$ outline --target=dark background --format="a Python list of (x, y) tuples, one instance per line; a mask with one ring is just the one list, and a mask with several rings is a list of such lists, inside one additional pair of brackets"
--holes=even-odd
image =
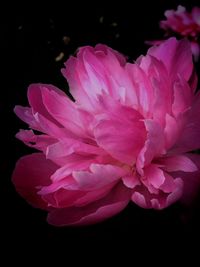
[[(160, 253), (164, 256), (163, 261), (170, 259), (180, 251), (180, 257), (186, 257), (189, 248), (197, 248), (192, 250), (191, 259), (198, 253), (199, 245), (200, 222), (198, 214), (200, 212), (198, 199), (190, 208), (183, 207), (178, 203), (162, 211), (144, 210), (131, 203), (122, 213), (102, 223), (93, 226), (78, 228), (56, 228), (47, 224), (45, 220), (46, 213), (31, 207), (17, 194), (10, 180), (13, 169), (18, 158), (33, 151), (14, 138), (19, 128), (26, 128), (27, 126), (14, 116), (13, 109), (16, 104), (27, 105), (27, 88), (29, 84), (37, 82), (53, 84), (67, 91), (67, 84), (60, 72), (64, 62), (79, 47), (85, 45), (94, 45), (98, 43), (104, 43), (128, 56), (131, 61), (146, 53), (148, 46), (144, 45), (144, 41), (162, 38), (163, 32), (159, 29), (158, 22), (164, 18), (164, 10), (174, 8), (179, 4), (183, 4), (190, 10), (191, 6), (198, 5), (198, 1), (132, 1), (128, 4), (121, 2), (108, 7), (109, 3), (98, 2), (94, 1), (90, 4), (73, 2), (56, 1), (43, 6), (34, 2), (23, 4), (8, 5), (1, 9), (1, 42), (0, 46), (1, 66), (1, 92), (0, 103), (1, 125), (1, 162), (0, 160), (2, 197), (1, 205), (2, 209), (1, 220), (3, 224), (1, 228), (3, 240), (3, 244), (7, 251), (17, 252), (17, 259), (22, 261), (27, 252), (30, 256), (29, 259), (37, 258), (41, 254), (50, 259), (56, 248), (60, 250), (60, 257), (68, 259), (73, 251), (78, 256), (74, 258), (74, 263), (79, 260), (80, 251), (86, 251), (82, 259), (87, 260), (91, 258), (91, 247), (98, 252), (99, 258), (108, 254), (115, 258), (125, 251), (126, 259), (131, 257), (132, 261), (139, 256), (138, 252), (146, 256), (152, 250), (151, 261)], [(61, 61), (56, 59), (61, 52), (65, 54)], [(199, 62), (196, 66), (200, 76)], [(100, 251), (96, 248), (100, 246)]]

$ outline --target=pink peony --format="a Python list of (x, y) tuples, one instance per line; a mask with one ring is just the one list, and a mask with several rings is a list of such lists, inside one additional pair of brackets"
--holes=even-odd
[[(200, 53), (200, 39), (199, 41), (200, 35), (200, 8), (196, 7), (194, 7), (190, 13), (186, 11), (185, 7), (179, 5), (177, 9), (178, 10), (168, 10), (165, 12), (166, 20), (162, 20), (160, 23), (160, 27), (166, 31), (166, 35), (169, 36), (173, 34), (173, 33), (178, 34), (181, 38), (185, 37), (189, 39), (191, 47), (192, 52), (196, 61), (198, 60)], [(159, 42), (157, 41), (148, 41), (147, 44), (156, 44)]]
[(22, 157), (17, 163), (12, 178), (17, 191), (33, 206), (47, 210), (49, 223), (57, 226), (90, 224), (104, 220), (118, 213), (126, 207), (130, 200), (144, 208), (163, 209), (181, 198), (188, 200), (196, 193), (200, 182), (198, 169), (200, 165), (199, 156), (188, 152), (200, 148), (200, 122), (197, 115), (200, 111), (200, 97), (196, 90), (197, 79), (193, 69), (192, 57), (189, 43), (185, 40), (181, 41), (171, 38), (157, 47), (152, 47), (145, 56), (140, 57), (134, 64), (126, 62), (122, 55), (104, 45), (98, 45), (94, 48), (90, 47), (80, 48), (77, 57), (71, 57), (66, 63), (62, 72), (69, 82), (70, 91), (76, 102), (69, 99), (64, 92), (51, 85), (41, 84), (33, 84), (28, 89), (28, 98), (30, 107), (15, 106), (15, 111), (18, 117), (27, 123), (32, 130), (21, 130), (16, 136), (27, 145), (36, 149), (41, 152)]

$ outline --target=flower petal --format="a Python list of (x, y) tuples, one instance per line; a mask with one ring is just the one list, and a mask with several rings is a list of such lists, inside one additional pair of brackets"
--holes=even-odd
[(47, 203), (45, 202), (39, 194), (37, 194), (38, 190), (37, 187), (46, 186), (51, 183), (50, 176), (53, 174), (57, 167), (55, 164), (50, 161), (45, 159), (45, 156), (41, 153), (35, 153), (30, 155), (22, 157), (17, 163), (14, 171), (12, 176), (12, 180), (18, 193), (28, 201), (32, 206), (44, 209), (48, 209)]
[(188, 156), (193, 163), (194, 161), (195, 166), (197, 166), (198, 170), (194, 172), (190, 173), (184, 172), (179, 172), (175, 174), (178, 175), (179, 175), (183, 181), (183, 193), (181, 198), (181, 202), (187, 205), (191, 204), (193, 202), (200, 192), (200, 155), (194, 154), (188, 154)]
[(79, 136), (83, 137), (88, 135), (91, 134), (89, 130), (89, 126), (92, 120), (92, 117), (88, 112), (79, 110), (75, 104), (74, 102), (73, 102), (65, 96), (59, 94), (54, 91), (50, 91), (45, 88), (43, 88), (42, 93), (43, 102), (47, 110), (52, 117), (67, 129), (73, 133)]
[(125, 187), (121, 184), (118, 184), (107, 196), (102, 199), (92, 203), (84, 207), (77, 207), (62, 209), (56, 209), (50, 212), (48, 216), (48, 222), (53, 225), (59, 226), (72, 225), (86, 225), (95, 223), (100, 222), (117, 214), (126, 207), (130, 199), (130, 191)]
[(190, 172), (194, 172), (198, 170), (196, 165), (194, 164), (192, 160), (191, 160), (185, 155), (174, 155), (174, 156), (162, 158), (158, 161), (163, 165), (163, 169), (166, 171), (170, 172), (179, 171)]
[(148, 133), (147, 135), (147, 139), (144, 146), (140, 152), (137, 159), (137, 169), (140, 174), (143, 174), (142, 168), (150, 163), (154, 157), (161, 155), (164, 153), (165, 153), (164, 132), (162, 128), (161, 128), (159, 124), (152, 120), (145, 120), (144, 122)]
[(43, 151), (43, 153), (46, 153), (47, 148), (57, 141), (56, 139), (51, 137), (47, 135), (35, 135), (33, 131), (31, 130), (20, 130), (16, 135), (17, 138), (22, 141), (28, 146), (35, 148), (41, 151)]
[[(192, 55), (189, 41), (185, 40), (178, 41), (174, 38), (169, 38), (169, 39), (162, 43), (161, 45), (153, 47), (148, 50), (148, 54), (153, 56), (162, 61), (164, 65), (165, 65), (172, 80), (176, 78), (176, 77), (178, 73), (182, 77), (187, 81), (188, 81), (192, 73), (193, 67)], [(170, 51), (170, 53), (169, 53), (165, 51)]]
[(192, 104), (191, 109), (187, 112), (188, 116), (181, 134), (176, 144), (176, 148), (177, 150), (182, 152), (186, 152), (198, 149), (200, 148), (200, 137), (199, 139), (200, 133), (200, 122), (199, 118), (200, 110), (200, 93), (198, 92), (195, 97)]
[[(120, 84), (117, 83), (115, 79), (117, 75), (117, 80), (120, 81), (119, 77), (115, 72), (119, 73), (121, 70), (121, 65), (124, 65), (125, 63), (124, 57), (117, 52), (103, 45), (97, 45), (95, 48), (87, 46), (80, 49), (77, 55), (77, 58), (71, 57), (65, 64), (66, 68), (61, 70), (63, 74), (67, 79), (71, 89), (72, 94), (81, 107), (84, 107), (84, 110), (95, 111), (96, 102), (97, 96), (104, 92), (110, 93), (113, 97), (120, 88)], [(119, 96), (118, 92), (117, 96)]]
[(46, 84), (31, 84), (28, 88), (28, 97), (29, 103), (35, 113), (39, 113), (47, 119), (57, 124), (56, 120), (52, 117), (46, 109), (43, 102), (42, 95), (43, 90), (46, 90), (55, 92), (60, 95), (65, 95), (64, 92), (52, 85)]
[(164, 183), (165, 179), (164, 173), (163, 172), (160, 168), (153, 164), (148, 165), (150, 166), (145, 167), (144, 174), (144, 179), (147, 179), (150, 184), (157, 189), (159, 189), (162, 184)]
[(145, 128), (143, 122), (141, 121), (142, 117), (138, 112), (133, 109), (120, 105), (113, 108), (112, 112), (107, 112), (100, 118), (98, 123), (94, 130), (94, 134), (97, 141), (98, 145), (108, 152), (111, 156), (125, 163), (131, 164), (135, 162), (137, 156), (144, 143), (145, 138), (146, 134)]
[(95, 164), (91, 164), (90, 167), (90, 172), (88, 171), (75, 171), (73, 172), (73, 176), (76, 181), (78, 184), (78, 188), (82, 189), (83, 190), (92, 190), (100, 188), (106, 185), (114, 182), (114, 183), (124, 176), (127, 172), (126, 170), (119, 167), (108, 164), (107, 165)]

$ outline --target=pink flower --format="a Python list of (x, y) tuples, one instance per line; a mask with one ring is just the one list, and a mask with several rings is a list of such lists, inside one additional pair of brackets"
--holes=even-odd
[[(166, 20), (162, 20), (160, 23), (160, 27), (166, 31), (166, 35), (169, 36), (174, 34), (178, 34), (180, 38), (186, 37), (190, 41), (192, 53), (193, 53), (195, 61), (197, 61), (199, 57), (200, 51), (200, 43), (199, 39), (200, 35), (200, 8), (198, 7), (194, 7), (190, 13), (186, 11), (185, 7), (179, 5), (177, 9), (178, 10), (168, 10), (165, 12)], [(157, 41), (148, 41), (147, 44), (156, 44), (159, 42)]]
[[(16, 165), (12, 179), (17, 191), (32, 205), (49, 211), (48, 222), (56, 226), (69, 225), (79, 225), (95, 223), (110, 217), (118, 213), (126, 207), (130, 200), (142, 207), (147, 208), (163, 209), (184, 196), (184, 200), (191, 200), (191, 196), (197, 191), (200, 181), (198, 167), (200, 166), (199, 155), (187, 153), (200, 147), (200, 123), (198, 116), (200, 109), (200, 98), (199, 93), (195, 93), (197, 79), (193, 69), (192, 57), (190, 47), (187, 41), (178, 41), (172, 38), (157, 47), (152, 47), (145, 56), (140, 57), (134, 64), (126, 62), (124, 57), (117, 52), (103, 45), (98, 45), (94, 48), (90, 47), (80, 48), (77, 57), (71, 57), (66, 63), (62, 72), (69, 82), (70, 90), (75, 102), (69, 99), (64, 92), (51, 85), (41, 84), (33, 84), (28, 89), (28, 98), (30, 107), (15, 106), (15, 111), (19, 118), (26, 122), (33, 130), (21, 130), (16, 136), (30, 147), (36, 148), (39, 152), (21, 158)], [(41, 133), (37, 135), (34, 130)]]

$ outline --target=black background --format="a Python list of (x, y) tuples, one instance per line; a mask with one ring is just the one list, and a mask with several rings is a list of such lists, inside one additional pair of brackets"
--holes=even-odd
[[(198, 5), (198, 1), (140, 1), (127, 4), (120, 2), (108, 7), (109, 3), (93, 2), (89, 5), (85, 3), (57, 1), (43, 5), (32, 2), (22, 4), (8, 5), (1, 9), (1, 47), (0, 51), (1, 59), (1, 92), (0, 103), (1, 125), (1, 184), (0, 182), (2, 200), (1, 227), (2, 234), (5, 238), (3, 245), (7, 251), (17, 252), (17, 259), (22, 261), (27, 252), (30, 256), (29, 261), (42, 255), (51, 260), (56, 248), (60, 251), (60, 256), (68, 261), (73, 251), (77, 255), (74, 259), (74, 265), (79, 259), (80, 251), (86, 251), (82, 259), (89, 260), (91, 256), (91, 248), (95, 249), (98, 256), (97, 260), (107, 255), (112, 255), (113, 259), (119, 256), (123, 250), (126, 259), (134, 261), (140, 253), (145, 257), (152, 250), (150, 259), (154, 261), (160, 252), (164, 256), (163, 261), (170, 259), (180, 251), (180, 257), (186, 257), (189, 248), (197, 248), (192, 252), (190, 260), (194, 257), (199, 248), (200, 221), (198, 216), (199, 210), (198, 200), (192, 207), (186, 208), (177, 203), (162, 211), (143, 210), (132, 203), (120, 214), (102, 223), (93, 226), (78, 228), (56, 228), (47, 224), (45, 220), (46, 213), (31, 207), (17, 194), (10, 180), (15, 163), (20, 156), (33, 152), (14, 137), (19, 128), (26, 128), (25, 124), (20, 121), (13, 113), (13, 109), (16, 104), (27, 105), (26, 93), (29, 84), (37, 82), (54, 84), (67, 92), (67, 84), (60, 72), (63, 62), (81, 46), (86, 45), (94, 45), (98, 43), (104, 43), (128, 56), (131, 61), (145, 53), (148, 47), (144, 44), (144, 40), (149, 40), (162, 38), (163, 31), (159, 29), (158, 22), (164, 18), (164, 11), (171, 8), (175, 9), (178, 4), (183, 4), (189, 9), (194, 5)], [(60, 62), (54, 59), (63, 51), (64, 57)], [(64, 36), (70, 37), (70, 41), (67, 45), (63, 41)], [(200, 76), (199, 62), (196, 66)]]

